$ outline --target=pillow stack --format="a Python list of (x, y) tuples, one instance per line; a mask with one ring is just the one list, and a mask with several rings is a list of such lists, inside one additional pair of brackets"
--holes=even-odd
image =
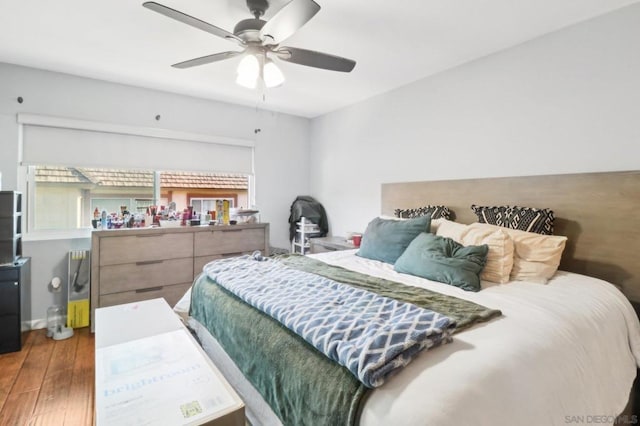
[(482, 280), (502, 284), (511, 281), (527, 281), (545, 284), (557, 271), (566, 244), (567, 238), (563, 236), (552, 236), (506, 228), (500, 226), (480, 223), (465, 225), (453, 222), (439, 224), (437, 235), (448, 237), (462, 244), (487, 244), (489, 248), (487, 263), (481, 275)]
[(487, 245), (466, 247), (450, 238), (435, 235), (430, 232), (431, 215), (427, 215), (407, 220), (399, 220), (376, 218), (369, 223), (364, 233), (360, 249), (356, 254), (362, 257), (387, 263), (394, 264), (394, 268), (398, 271), (449, 284), (471, 291), (480, 291), (480, 281), (479, 274), (485, 265), (488, 249)]
[(480, 281), (502, 284), (512, 281), (525, 281), (545, 284), (557, 271), (567, 240), (564, 236), (546, 235), (484, 223), (466, 225), (443, 219), (432, 220), (430, 215), (404, 220), (377, 218), (370, 222), (364, 234), (358, 256), (393, 264), (396, 271), (410, 274), (452, 285), (468, 291), (480, 291)]

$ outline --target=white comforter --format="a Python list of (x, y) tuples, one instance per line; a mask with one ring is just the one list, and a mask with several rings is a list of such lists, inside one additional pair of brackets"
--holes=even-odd
[[(325, 253), (312, 256), (331, 264), (451, 295), (503, 311), (503, 316), (454, 335), (453, 342), (421, 355), (383, 386), (371, 392), (363, 407), (360, 422), (361, 426), (422, 425), (442, 426), (467, 424), (492, 426), (589, 424), (613, 424), (615, 417), (625, 409), (640, 356), (640, 324), (628, 300), (612, 285), (601, 280), (561, 271), (546, 285), (518, 282), (492, 286), (483, 282), (483, 290), (477, 293), (467, 292), (451, 286), (395, 272), (393, 266), (355, 256), (354, 250)], [(229, 378), (245, 399), (252, 424), (278, 424), (277, 419), (243, 377)], [(232, 363), (213, 357), (225, 365), (226, 374), (235, 368)]]
[(423, 354), (382, 387), (372, 392), (363, 409), (360, 424), (368, 426), (397, 424), (410, 425), (561, 425), (587, 421), (612, 424), (615, 417), (625, 408), (640, 357), (640, 324), (628, 300), (612, 285), (603, 281), (572, 273), (560, 272), (546, 285), (522, 282), (490, 286), (477, 293), (465, 292), (454, 287), (395, 272), (393, 266), (355, 256), (355, 250), (317, 254), (317, 259), (361, 272), (437, 291), (501, 310), (504, 316), (455, 335), (452, 343)]

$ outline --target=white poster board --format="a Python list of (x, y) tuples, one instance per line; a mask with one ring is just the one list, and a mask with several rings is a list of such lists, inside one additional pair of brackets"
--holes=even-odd
[(96, 375), (102, 379), (96, 382), (96, 401), (100, 401), (101, 406), (97, 413), (97, 425), (155, 425), (160, 424), (181, 425), (195, 423), (217, 412), (221, 412), (233, 406), (235, 402), (222, 381), (210, 367), (206, 358), (195, 346), (184, 330), (173, 331), (96, 349)]

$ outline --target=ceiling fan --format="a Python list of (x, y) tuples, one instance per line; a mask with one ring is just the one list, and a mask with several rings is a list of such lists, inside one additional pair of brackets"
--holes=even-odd
[(183, 69), (215, 62), (240, 56), (244, 56), (238, 67), (237, 84), (254, 89), (261, 83), (268, 87), (275, 87), (284, 83), (284, 76), (271, 57), (288, 62), (332, 71), (351, 72), (357, 63), (350, 59), (311, 50), (279, 45), (291, 36), (306, 23), (320, 10), (320, 6), (313, 0), (292, 0), (284, 6), (268, 21), (261, 19), (270, 5), (268, 0), (245, 0), (253, 18), (241, 20), (235, 26), (233, 33), (171, 8), (152, 1), (143, 3), (144, 7), (173, 19), (235, 43), (244, 49), (240, 51), (227, 51), (204, 56), (173, 64), (172, 67)]

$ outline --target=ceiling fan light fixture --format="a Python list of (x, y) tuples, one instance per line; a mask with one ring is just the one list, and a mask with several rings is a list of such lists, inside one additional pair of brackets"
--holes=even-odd
[(264, 66), (263, 73), (263, 77), (265, 85), (268, 88), (278, 87), (284, 83), (285, 78), (282, 72), (279, 68), (271, 59), (267, 59)]
[(247, 54), (238, 65), (236, 83), (241, 86), (252, 89), (256, 89), (260, 75), (260, 63), (257, 57), (252, 54)]
[(239, 75), (254, 76), (256, 77), (259, 76), (260, 70), (260, 63), (258, 59), (255, 55), (251, 54), (247, 54), (240, 62), (238, 65), (237, 72)]
[(236, 84), (249, 89), (256, 89), (258, 85), (258, 79), (256, 78), (252, 78), (238, 74), (236, 78)]

